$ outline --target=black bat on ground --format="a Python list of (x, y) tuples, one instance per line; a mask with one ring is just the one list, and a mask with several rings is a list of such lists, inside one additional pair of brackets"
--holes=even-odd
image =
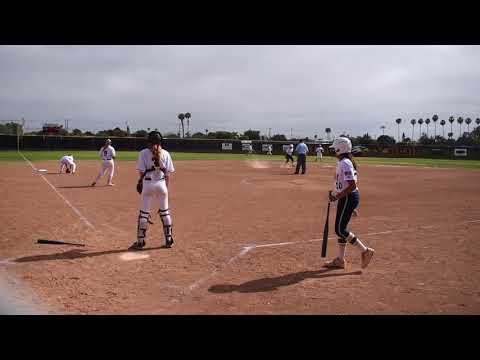
[(73, 243), (60, 241), (50, 240), (39, 239), (37, 242), (39, 244), (44, 244), (63, 245), (69, 245), (85, 247), (85, 244), (77, 243)]
[(330, 200), (328, 203), (326, 220), (325, 222), (323, 236), (322, 248), (321, 257), (326, 257), (327, 245), (328, 241), (329, 227), (329, 220), (330, 204)]

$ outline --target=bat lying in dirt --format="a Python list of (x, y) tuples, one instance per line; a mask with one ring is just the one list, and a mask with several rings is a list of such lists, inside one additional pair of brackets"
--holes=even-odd
[(37, 243), (41, 244), (45, 244), (62, 245), (69, 245), (85, 247), (85, 244), (77, 243), (73, 243), (60, 241), (50, 240), (39, 239), (38, 241), (37, 239)]

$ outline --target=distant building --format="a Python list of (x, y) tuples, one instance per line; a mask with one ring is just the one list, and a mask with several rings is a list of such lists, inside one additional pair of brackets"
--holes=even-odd
[(43, 125), (43, 133), (46, 134), (57, 134), (63, 127), (63, 125), (51, 123), (47, 123)]

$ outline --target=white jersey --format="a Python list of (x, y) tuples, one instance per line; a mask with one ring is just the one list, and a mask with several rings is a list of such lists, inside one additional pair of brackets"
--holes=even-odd
[(320, 145), (319, 148), (318, 146), (316, 150), (317, 154), (319, 153), (323, 153), (323, 149)]
[(116, 155), (115, 149), (110, 145), (107, 146), (102, 148), (99, 152), (100, 156), (101, 156), (102, 160), (112, 160)]
[[(149, 178), (153, 181), (157, 181), (161, 180), (170, 173), (175, 171), (171, 157), (168, 151), (162, 149), (160, 155), (160, 167), (155, 167), (153, 154), (150, 149), (147, 148), (142, 150), (139, 154), (137, 165), (137, 170), (144, 172), (150, 169), (154, 168), (155, 170), (146, 173), (145, 178)], [(164, 171), (160, 170), (161, 167)]]
[(288, 147), (286, 151), (286, 152), (288, 155), (292, 155), (294, 151), (294, 148), (292, 147)]
[(64, 156), (60, 159), (60, 163), (62, 164), (71, 165), (74, 163), (73, 156), (70, 156), (66, 155)]
[(353, 180), (357, 181), (357, 172), (355, 169), (351, 160), (347, 158), (345, 158), (337, 162), (336, 174), (335, 183), (336, 192), (338, 193), (342, 191), (348, 187), (348, 181)]

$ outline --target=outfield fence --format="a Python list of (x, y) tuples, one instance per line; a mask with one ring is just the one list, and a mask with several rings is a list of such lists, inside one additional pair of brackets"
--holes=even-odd
[[(254, 153), (266, 154), (266, 144), (272, 144), (272, 154), (284, 154), (284, 147), (293, 142), (285, 141), (254, 140), (247, 142), (241, 140), (197, 139), (165, 138), (163, 144), (166, 149), (173, 152), (223, 153), (246, 153), (244, 144), (251, 144)], [(6, 135), (0, 134), (0, 149), (6, 150), (10, 149), (37, 150), (59, 150), (63, 149), (76, 150), (98, 150), (105, 144), (105, 137), (42, 135)], [(395, 146), (381, 148), (377, 146), (363, 146), (367, 150), (357, 156), (408, 158), (469, 159), (480, 159), (480, 146), (410, 145), (393, 145)], [(146, 147), (147, 143), (146, 138), (130, 137), (111, 137), (113, 145), (119, 151), (138, 151)], [(315, 155), (315, 149), (319, 143), (312, 141), (306, 143), (309, 148), (310, 155)], [(325, 150), (324, 155), (333, 155), (327, 144), (322, 144)]]

